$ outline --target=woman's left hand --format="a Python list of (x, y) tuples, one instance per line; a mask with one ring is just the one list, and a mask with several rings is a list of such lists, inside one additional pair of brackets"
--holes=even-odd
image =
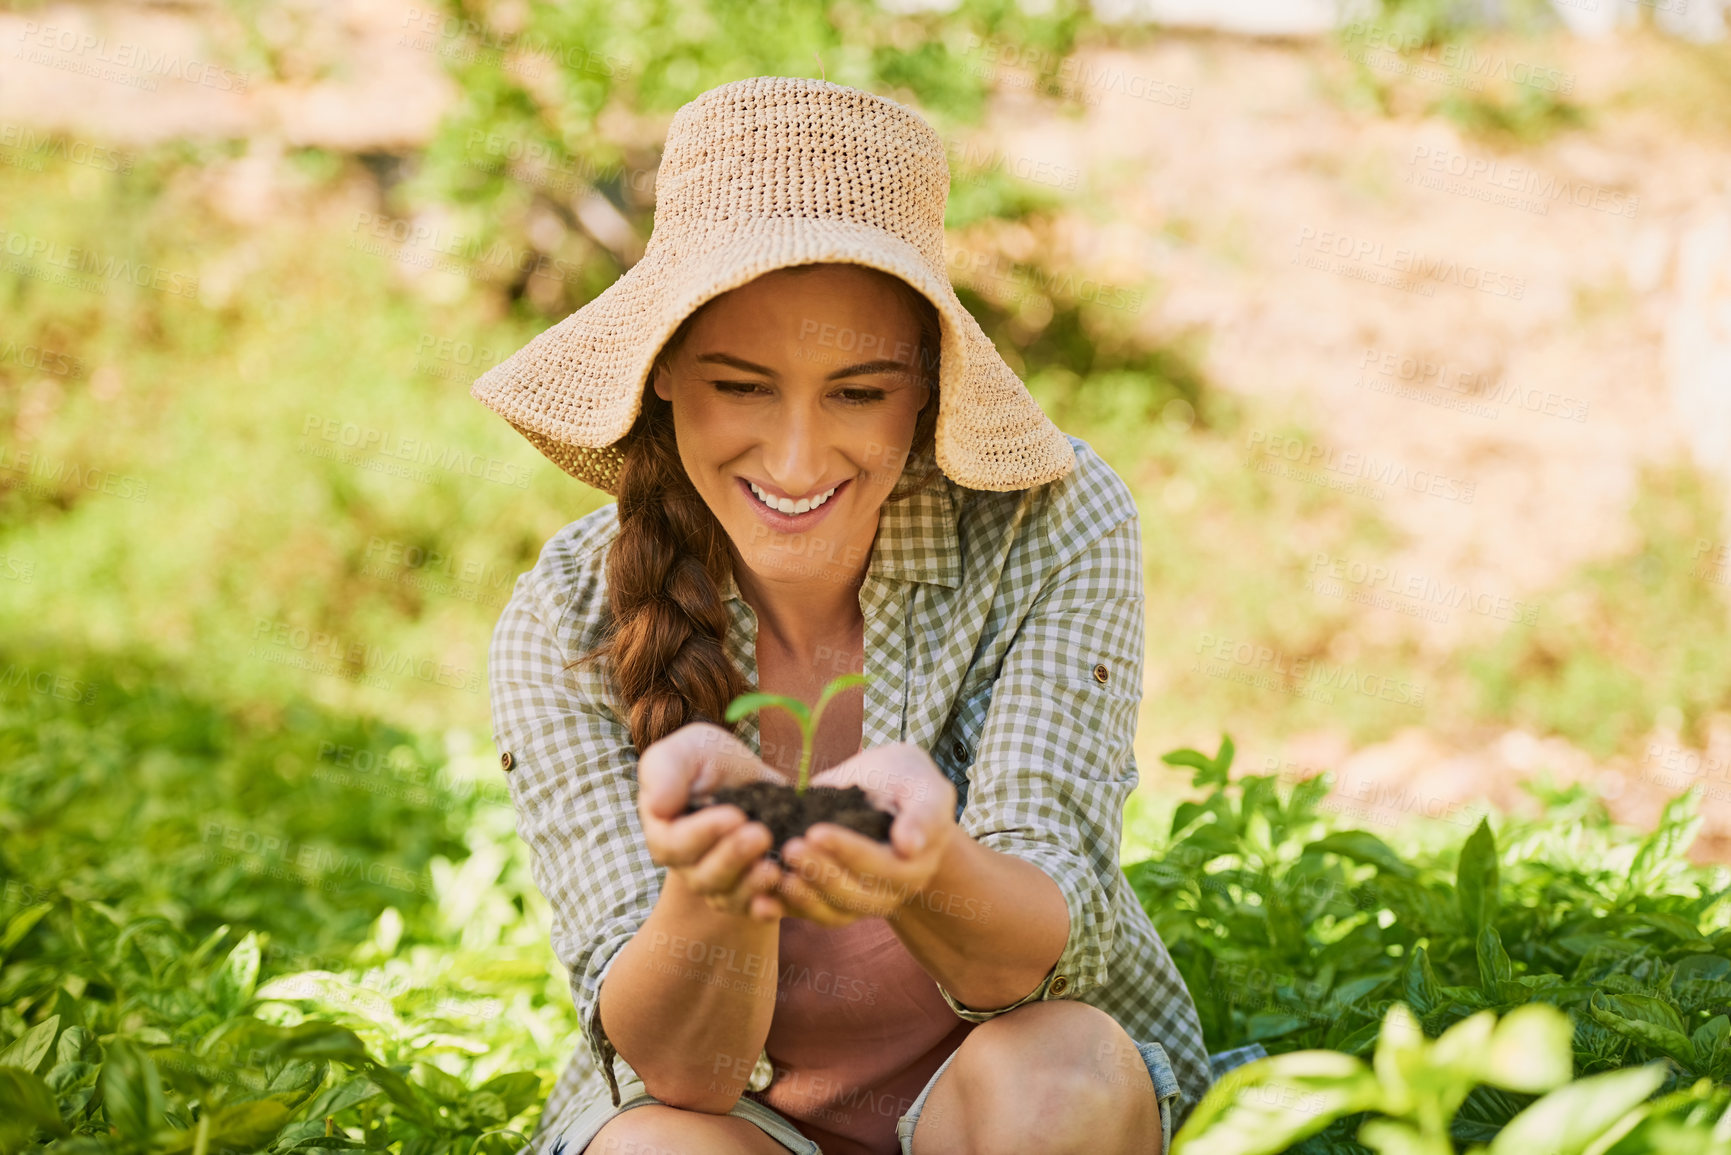
[(903, 741), (869, 749), (810, 777), (811, 786), (860, 787), (877, 807), (895, 811), (888, 845), (833, 823), (818, 822), (783, 847), (784, 872), (774, 892), (781, 898), (787, 915), (831, 927), (845, 926), (861, 918), (890, 916), (931, 880), (953, 839), (962, 837), (955, 823), (957, 792), (923, 749)]

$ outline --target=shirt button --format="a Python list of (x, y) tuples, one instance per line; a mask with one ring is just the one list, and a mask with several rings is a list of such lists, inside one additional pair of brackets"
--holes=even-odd
[(514, 766), (514, 758), (512, 752), (506, 751), (500, 755), (500, 764), (503, 771), (508, 772), (512, 770)]
[(1060, 974), (1055, 976), (1052, 980), (1049, 987), (1049, 993), (1053, 996), (1061, 996), (1069, 989), (1069, 982), (1068, 977)]
[(1106, 683), (1108, 679), (1108, 668), (1103, 664), (1096, 664), (1093, 670), (1093, 676), (1096, 681), (1102, 684)]
[(967, 755), (967, 748), (965, 744), (962, 740), (958, 739), (953, 742), (951, 749), (952, 754), (956, 759), (961, 760), (965, 759)]

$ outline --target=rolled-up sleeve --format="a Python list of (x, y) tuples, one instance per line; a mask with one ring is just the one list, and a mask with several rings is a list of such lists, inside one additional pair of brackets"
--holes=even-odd
[(661, 891), (665, 870), (652, 862), (646, 847), (636, 803), (636, 751), (627, 727), (608, 704), (603, 674), (592, 664), (579, 671), (564, 668), (574, 656), (560, 639), (582, 633), (584, 614), (573, 612), (586, 591), (560, 602), (548, 593), (553, 583), (543, 581), (543, 565), (521, 576), (496, 626), (489, 649), (489, 675), (495, 738), (508, 773), (518, 833), (532, 851), (532, 874), (551, 907), (553, 949), (568, 970), (575, 1007), (596, 1066), (604, 1073), (615, 1106), (621, 1101), (612, 1062), (617, 1052), (602, 1030), (598, 994), (610, 963), (648, 918)]
[(1047, 515), (1070, 517), (1065, 533), (1042, 544), (1049, 570), (1012, 640), (995, 682), (969, 777), (969, 795), (958, 827), (984, 846), (1021, 858), (1050, 875), (1063, 894), (1069, 917), (1068, 939), (1056, 964), (1029, 995), (1008, 1006), (983, 1011), (965, 1007), (938, 984), (946, 1001), (961, 1018), (981, 1022), (1037, 999), (1081, 996), (1106, 984), (1116, 928), (1123, 806), (1138, 782), (1133, 747), (1142, 686), (1145, 605), (1139, 520), (1127, 489), (1113, 476), (1110, 485), (1067, 511), (1048, 509)]

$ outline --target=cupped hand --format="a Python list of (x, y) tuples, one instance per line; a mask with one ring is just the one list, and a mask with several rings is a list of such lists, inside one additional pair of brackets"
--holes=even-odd
[(877, 807), (895, 812), (887, 845), (834, 823), (818, 822), (782, 848), (784, 870), (775, 891), (789, 915), (831, 927), (847, 925), (861, 918), (890, 916), (931, 880), (953, 839), (961, 836), (955, 822), (957, 791), (923, 749), (905, 742), (871, 748), (811, 777), (809, 784), (834, 787), (859, 786)]
[(644, 749), (638, 763), (638, 807), (651, 859), (716, 911), (771, 922), (784, 916), (785, 908), (772, 892), (782, 872), (764, 856), (773, 842), (767, 826), (748, 819), (740, 808), (730, 804), (710, 806), (689, 815), (682, 813), (692, 797), (706, 795), (724, 786), (738, 786), (757, 781), (784, 781), (735, 736), (715, 724), (699, 722), (685, 725)]

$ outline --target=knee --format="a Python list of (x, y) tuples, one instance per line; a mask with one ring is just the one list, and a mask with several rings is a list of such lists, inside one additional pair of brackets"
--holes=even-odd
[(584, 1149), (582, 1155), (678, 1155), (688, 1147), (695, 1121), (689, 1117), (695, 1113), (663, 1104), (652, 1103), (617, 1114), (602, 1127)]
[[(981, 1062), (970, 1065), (970, 1084), (963, 1095), (973, 1109), (968, 1130), (974, 1148), (983, 1152), (1086, 1150), (1135, 1098), (1136, 1079), (1151, 1087), (1140, 1053), (1122, 1027), (1104, 1011), (1083, 1003), (1055, 1001), (1029, 1005), (981, 1024), (968, 1038)], [(1026, 1015), (1020, 1023), (1011, 1022), (1017, 1015)]]

